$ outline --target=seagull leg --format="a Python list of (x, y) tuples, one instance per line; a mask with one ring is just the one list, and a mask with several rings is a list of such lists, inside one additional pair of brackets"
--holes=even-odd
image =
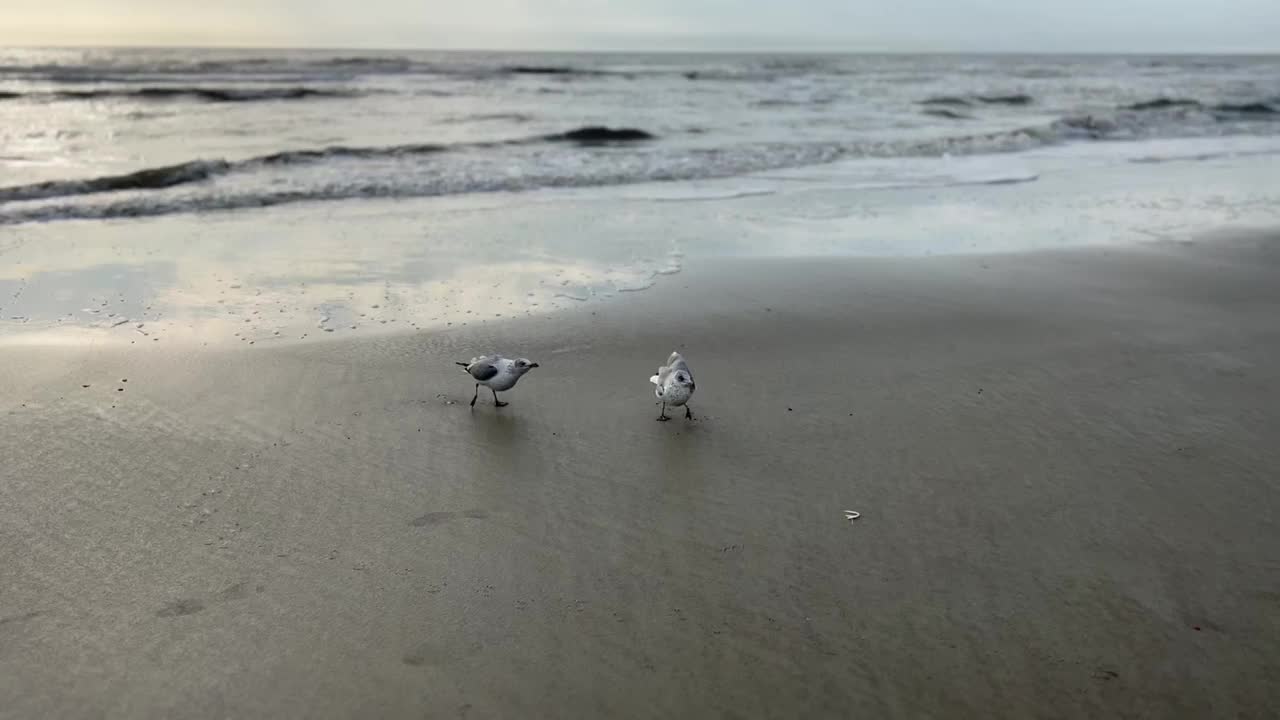
[(664, 401), (662, 404), (662, 409), (660, 415), (656, 420), (659, 421), (668, 421), (670, 418), (666, 416), (665, 411), (666, 404)]
[(693, 414), (692, 416), (691, 410), (687, 404), (686, 407), (686, 419), (688, 420), (692, 420), (693, 418)]
[(470, 403), (470, 407), (474, 407), (478, 397), (478, 390), (480, 386), (478, 383), (475, 386), (475, 393)]
[(510, 403), (499, 401), (495, 391), (491, 387), (491, 391), (493, 394), (495, 405), (497, 407), (505, 407)]

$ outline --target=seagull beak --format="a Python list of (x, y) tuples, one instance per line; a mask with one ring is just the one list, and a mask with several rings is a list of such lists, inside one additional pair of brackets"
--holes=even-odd
[(539, 364), (535, 362), (530, 364), (530, 368), (537, 368), (541, 366)]

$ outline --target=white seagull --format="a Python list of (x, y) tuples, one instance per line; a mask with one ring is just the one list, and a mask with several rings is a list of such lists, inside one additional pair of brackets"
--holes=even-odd
[(655, 395), (663, 404), (658, 421), (666, 421), (670, 419), (665, 413), (667, 405), (686, 407), (686, 419), (693, 419), (692, 413), (687, 404), (696, 388), (691, 371), (688, 364), (679, 352), (673, 352), (664, 366), (659, 367), (658, 373), (649, 379), (655, 386)]
[(498, 400), (496, 392), (511, 390), (521, 377), (533, 368), (538, 368), (539, 364), (524, 358), (510, 359), (497, 355), (488, 356), (482, 355), (466, 363), (460, 362), (455, 363), (464, 368), (476, 382), (474, 395), (470, 404), (473, 408), (478, 397), (479, 387), (483, 385), (492, 391), (496, 407), (503, 407), (509, 404)]

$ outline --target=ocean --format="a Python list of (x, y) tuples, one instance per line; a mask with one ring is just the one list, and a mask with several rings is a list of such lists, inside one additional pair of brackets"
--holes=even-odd
[[(414, 307), (390, 319), (414, 323), (466, 321), (460, 308), (429, 289), (461, 274), (526, 278), (493, 296), (503, 308), (538, 308), (649, 287), (659, 275), (677, 272), (687, 254), (924, 253), (1006, 249), (1113, 239), (1118, 234), (1272, 222), (1276, 200), (1266, 182), (1280, 147), (1280, 57), (604, 54), (146, 49), (0, 49), (0, 262), (0, 324), (45, 327), (74, 324), (111, 292), (129, 297), (130, 310), (92, 323), (143, 322), (144, 308), (202, 296), (200, 317), (215, 317), (209, 277), (274, 294), (312, 282), (329, 288), (320, 303), (297, 297), (279, 301), (332, 331), (359, 328), (370, 315), (350, 301), (359, 294), (412, 294)], [(281, 329), (263, 325), (257, 339)]]
[[(1067, 144), (1196, 137), (1196, 155), (1237, 150), (1228, 138), (1280, 139), (1280, 59), (1273, 57), (1035, 57), (615, 55), (278, 51), (142, 50), (9, 50), (0, 54), (0, 223), (237, 210), (297, 202), (323, 202), (372, 197), (412, 197), (721, 178), (856, 159), (939, 158), (1007, 153)], [(880, 164), (873, 179), (893, 184), (966, 182), (969, 178), (938, 173), (922, 181), (914, 171), (898, 176)], [(1258, 148), (1272, 153), (1280, 144), (1267, 141)], [(1023, 178), (982, 177), (988, 182)]]

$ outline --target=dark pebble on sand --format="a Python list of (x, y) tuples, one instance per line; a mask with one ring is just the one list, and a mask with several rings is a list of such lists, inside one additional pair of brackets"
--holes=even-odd
[(83, 388), (88, 388), (91, 386), (87, 384), (83, 384), (82, 387)]

